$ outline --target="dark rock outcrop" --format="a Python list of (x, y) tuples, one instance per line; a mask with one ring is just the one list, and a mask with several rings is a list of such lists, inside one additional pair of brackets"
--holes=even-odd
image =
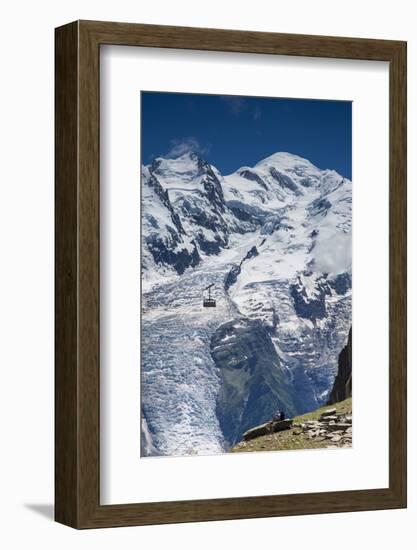
[(320, 215), (324, 217), (325, 216), (326, 216), (328, 212), (332, 205), (331, 204), (329, 200), (325, 198), (319, 198), (315, 200), (314, 200), (308, 208), (309, 211), (312, 216), (316, 216)]
[(349, 334), (347, 343), (340, 353), (338, 363), (338, 370), (328, 402), (328, 405), (342, 401), (352, 396), (352, 329), (351, 327)]
[(305, 288), (300, 278), (298, 280), (295, 284), (290, 285), (290, 290), (296, 312), (301, 317), (305, 319), (309, 319), (314, 322), (318, 319), (322, 319), (327, 316), (326, 305), (326, 296), (330, 294), (330, 287), (324, 279), (316, 281), (314, 297), (309, 297)]
[(293, 422), (292, 418), (287, 420), (269, 422), (253, 428), (247, 431), (243, 435), (243, 440), (246, 441), (268, 434), (283, 431), (291, 428)]
[(244, 169), (239, 172), (239, 174), (243, 177), (248, 180), (257, 182), (263, 189), (268, 190), (267, 186), (260, 176), (254, 172), (248, 169)]
[(236, 283), (237, 279), (241, 272), (242, 264), (249, 259), (253, 258), (259, 254), (256, 246), (253, 246), (247, 253), (238, 265), (233, 265), (230, 270), (226, 276), (224, 283), (224, 286), (226, 293), (232, 285)]
[(345, 273), (340, 274), (334, 279), (329, 281), (329, 285), (335, 290), (338, 295), (345, 295), (348, 290), (352, 287), (352, 279), (350, 274), (345, 272)]
[[(147, 246), (154, 260), (157, 264), (170, 265), (174, 268), (179, 275), (183, 274), (188, 267), (194, 267), (200, 263), (200, 256), (194, 242), (193, 251), (190, 252), (186, 247), (174, 252), (165, 240), (153, 235), (146, 239)], [(175, 242), (177, 235), (173, 232), (168, 230), (171, 236), (171, 242)]]
[(293, 192), (297, 196), (303, 195), (299, 190), (294, 182), (289, 176), (277, 171), (273, 166), (270, 171), (271, 176), (280, 184), (283, 189), (287, 189)]

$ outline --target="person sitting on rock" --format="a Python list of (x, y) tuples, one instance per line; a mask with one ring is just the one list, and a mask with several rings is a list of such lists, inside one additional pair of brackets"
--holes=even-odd
[(283, 419), (282, 416), (285, 413), (281, 412), (283, 411), (277, 410), (273, 417), (273, 421), (281, 421)]
[(281, 411), (280, 414), (280, 421), (281, 421), (285, 420), (286, 416), (285, 412), (283, 411)]

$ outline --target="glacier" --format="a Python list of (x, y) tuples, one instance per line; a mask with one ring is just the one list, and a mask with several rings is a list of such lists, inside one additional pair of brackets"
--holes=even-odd
[[(262, 160), (253, 167), (244, 166), (231, 175), (222, 175), (218, 169), (191, 151), (177, 158), (157, 158), (150, 165), (142, 167), (141, 180), (142, 291), (141, 314), (141, 456), (169, 456), (222, 453), (237, 442), (245, 430), (270, 419), (277, 409), (284, 409), (288, 415), (302, 414), (326, 403), (336, 375), (339, 353), (346, 344), (351, 323), (351, 234), (352, 182), (332, 170), (319, 169), (306, 159), (289, 153), (279, 152)], [(203, 308), (203, 290), (211, 283), (217, 308)]]

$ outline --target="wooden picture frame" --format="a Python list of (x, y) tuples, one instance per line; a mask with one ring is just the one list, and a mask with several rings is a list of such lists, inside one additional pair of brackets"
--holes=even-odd
[[(55, 517), (57, 521), (75, 528), (91, 528), (308, 514), (401, 508), (406, 507), (406, 42), (253, 32), (87, 21), (77, 21), (56, 29), (56, 334), (56, 381), (55, 476), (56, 484)], [(216, 51), (380, 61), (389, 62), (390, 102), (389, 157), (389, 222), (389, 488), (317, 493), (115, 505), (100, 505), (99, 490), (100, 401), (99, 306), (99, 200), (99, 66), (100, 46), (107, 44)]]

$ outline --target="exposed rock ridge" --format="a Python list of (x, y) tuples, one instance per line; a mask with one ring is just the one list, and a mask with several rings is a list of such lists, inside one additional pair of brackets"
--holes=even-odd
[(338, 365), (338, 370), (328, 402), (328, 405), (344, 400), (347, 398), (352, 396), (352, 327), (349, 332), (348, 341), (346, 345), (342, 350), (339, 356)]

